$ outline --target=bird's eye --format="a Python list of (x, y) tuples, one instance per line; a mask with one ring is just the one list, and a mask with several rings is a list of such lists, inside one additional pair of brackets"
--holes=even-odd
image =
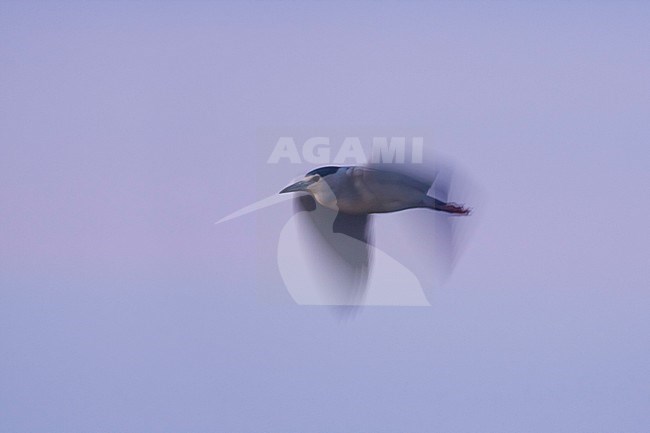
[(320, 175), (313, 175), (315, 176), (311, 179), (315, 182), (319, 181), (320, 179)]

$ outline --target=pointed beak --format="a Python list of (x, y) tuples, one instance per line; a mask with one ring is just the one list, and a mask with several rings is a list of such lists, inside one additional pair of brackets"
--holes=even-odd
[(308, 186), (312, 183), (310, 182), (302, 180), (288, 186), (279, 192), (279, 194), (287, 193), (292, 192), (306, 191)]

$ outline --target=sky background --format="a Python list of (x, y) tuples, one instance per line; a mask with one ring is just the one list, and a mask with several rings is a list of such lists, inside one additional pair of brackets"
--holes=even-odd
[[(0, 7), (0, 432), (429, 432), (646, 432), (650, 423), (650, 193), (650, 4), (641, 2), (413, 2), (409, 3), (241, 2), (4, 2)], [(365, 308), (352, 320), (340, 321), (327, 307), (304, 307), (266, 299), (289, 299), (277, 272), (273, 242), (292, 207), (287, 203), (216, 226), (216, 220), (284, 187), (300, 170), (285, 166), (268, 179), (257, 170), (272, 150), (258, 140), (261, 129), (350, 127), (356, 125), (426, 125), (440, 151), (453, 159), (481, 190), (480, 217), (451, 278), (435, 291), (431, 308)]]

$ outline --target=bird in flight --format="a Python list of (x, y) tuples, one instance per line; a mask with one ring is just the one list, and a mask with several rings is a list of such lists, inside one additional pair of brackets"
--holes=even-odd
[(321, 205), (345, 215), (363, 215), (392, 212), (415, 208), (425, 208), (460, 215), (469, 215), (469, 209), (454, 203), (449, 203), (427, 195), (432, 183), (421, 181), (398, 172), (369, 167), (353, 166), (343, 167), (327, 166), (318, 168), (307, 173), (304, 179), (294, 183), (281, 190), (279, 194), (291, 192), (307, 192)]
[[(447, 201), (449, 181), (437, 171), (430, 173), (420, 173), (395, 164), (377, 164), (364, 166), (325, 166), (309, 171), (303, 178), (281, 190), (279, 194), (298, 193), (294, 200), (295, 211), (302, 216), (304, 233), (313, 235), (304, 237), (310, 241), (306, 248), (320, 248), (319, 260), (326, 276), (337, 275), (335, 282), (329, 289), (339, 291), (345, 299), (344, 303), (354, 304), (362, 301), (370, 267), (371, 255), (368, 245), (372, 244), (371, 215), (389, 213), (413, 209), (433, 210), (451, 216), (468, 216), (471, 210), (462, 205)], [(421, 233), (422, 238), (426, 238), (426, 233)]]

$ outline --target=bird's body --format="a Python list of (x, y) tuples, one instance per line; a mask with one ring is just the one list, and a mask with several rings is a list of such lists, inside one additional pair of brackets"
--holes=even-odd
[(321, 205), (336, 211), (351, 215), (394, 212), (414, 208), (428, 208), (455, 214), (468, 214), (467, 210), (460, 206), (442, 201), (426, 195), (431, 185), (397, 172), (377, 169), (368, 167), (351, 166), (349, 167), (323, 167), (309, 172), (304, 179), (286, 188), (282, 192), (306, 191)]

